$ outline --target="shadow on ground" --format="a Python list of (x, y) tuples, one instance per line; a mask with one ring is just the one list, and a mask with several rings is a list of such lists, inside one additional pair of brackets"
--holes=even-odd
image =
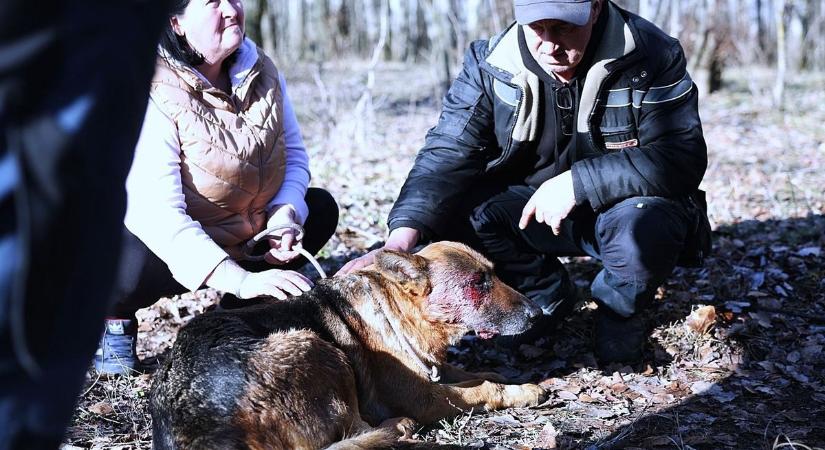
[[(468, 417), (461, 430), (467, 436), (456, 436), (456, 421), (421, 432), (425, 437), (445, 442), (461, 442), (471, 448), (550, 448), (617, 448), (744, 449), (802, 448), (821, 446), (825, 440), (825, 359), (822, 353), (825, 340), (825, 219), (821, 214), (784, 220), (748, 221), (719, 227), (714, 234), (714, 253), (702, 269), (678, 269), (658, 293), (655, 306), (648, 314), (653, 329), (644, 362), (634, 366), (599, 366), (592, 354), (592, 302), (586, 302), (557, 330), (534, 344), (508, 350), (470, 336), (452, 350), (452, 361), (471, 370), (495, 370), (513, 379), (543, 381), (553, 392), (553, 399), (539, 408)], [(600, 267), (595, 261), (575, 258), (567, 265), (582, 292)], [(715, 314), (706, 333), (698, 332), (684, 323), (700, 307)]]
[[(801, 448), (822, 446), (825, 441), (825, 388), (823, 346), (825, 342), (825, 266), (821, 253), (825, 243), (825, 218), (819, 214), (804, 218), (745, 222), (721, 227), (716, 231), (715, 254), (703, 270), (679, 273), (668, 289), (694, 294), (684, 299), (664, 297), (669, 308), (656, 315), (660, 325), (680, 320), (693, 304), (713, 305), (718, 314), (714, 338), (731, 350), (729, 354), (677, 355), (670, 372), (693, 355), (702, 359), (689, 370), (706, 372), (708, 381), (698, 381), (690, 386), (692, 396), (675, 405), (652, 414), (644, 414), (597, 442), (596, 448), (761, 448)], [(709, 365), (714, 359), (726, 359), (725, 364)]]

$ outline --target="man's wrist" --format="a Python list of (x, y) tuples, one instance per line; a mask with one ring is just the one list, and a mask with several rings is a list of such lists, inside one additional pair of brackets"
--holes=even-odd
[(402, 251), (410, 251), (418, 243), (420, 236), (419, 230), (409, 227), (400, 227), (392, 230), (384, 246), (386, 249)]

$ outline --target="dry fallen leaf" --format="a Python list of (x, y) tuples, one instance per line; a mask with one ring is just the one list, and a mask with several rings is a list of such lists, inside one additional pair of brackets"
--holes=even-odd
[(628, 386), (626, 384), (622, 383), (614, 383), (610, 388), (613, 392), (617, 394), (622, 393), (628, 390)]
[(652, 399), (653, 403), (658, 404), (666, 404), (671, 403), (675, 401), (675, 396), (671, 394), (660, 393), (658, 394), (653, 395)]
[(714, 306), (710, 305), (708, 306), (703, 306), (696, 309), (686, 318), (685, 325), (698, 334), (706, 334), (708, 331), (716, 321), (716, 311)]
[(545, 449), (550, 450), (558, 448), (556, 439), (559, 433), (549, 421), (542, 429), (538, 436), (534, 447), (540, 449)]
[(105, 402), (99, 402), (89, 407), (89, 411), (97, 415), (104, 416), (108, 416), (114, 413), (114, 409), (109, 403), (104, 401)]
[(578, 400), (578, 396), (570, 391), (562, 390), (557, 393), (557, 395), (560, 399), (567, 400)]
[(594, 403), (596, 400), (594, 398), (587, 394), (582, 393), (578, 396), (578, 400), (582, 402), (589, 403)]

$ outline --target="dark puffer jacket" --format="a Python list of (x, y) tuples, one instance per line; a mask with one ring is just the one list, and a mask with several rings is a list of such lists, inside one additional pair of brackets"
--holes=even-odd
[[(698, 111), (696, 87), (687, 73), (685, 56), (678, 41), (667, 35), (651, 23), (608, 2), (605, 28), (583, 85), (577, 120), (577, 161), (571, 166), (578, 197), (585, 197), (594, 211), (602, 210), (626, 198), (637, 196), (657, 196), (695, 201), (702, 197), (698, 187), (707, 166), (707, 152)], [(533, 152), (540, 133), (540, 78), (525, 68), (518, 45), (516, 24), (489, 40), (473, 42), (466, 54), (463, 69), (445, 97), (439, 123), (428, 132), (425, 145), (419, 153), (389, 217), (389, 228), (412, 227), (429, 236), (442, 234), (469, 188), (487, 176), (515, 170), (520, 152)], [(707, 222), (702, 207), (698, 221)]]

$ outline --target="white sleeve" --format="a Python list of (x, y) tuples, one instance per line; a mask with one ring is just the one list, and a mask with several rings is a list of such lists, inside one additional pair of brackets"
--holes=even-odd
[(283, 103), (283, 124), (285, 136), (286, 152), (286, 169), (283, 184), (268, 205), (270, 207), (283, 204), (290, 204), (294, 206), (298, 214), (300, 223), (304, 223), (308, 215), (308, 209), (305, 198), (310, 178), (309, 164), (308, 157), (296, 116), (287, 93), (285, 79), (279, 74)]
[(180, 172), (180, 147), (175, 123), (150, 100), (130, 171), (126, 181), (127, 199), (127, 209), (124, 221), (126, 228), (141, 240), (153, 252), (168, 265), (173, 277), (187, 289), (197, 290), (218, 264), (229, 255), (208, 236), (199, 223), (191, 218), (187, 213)]

